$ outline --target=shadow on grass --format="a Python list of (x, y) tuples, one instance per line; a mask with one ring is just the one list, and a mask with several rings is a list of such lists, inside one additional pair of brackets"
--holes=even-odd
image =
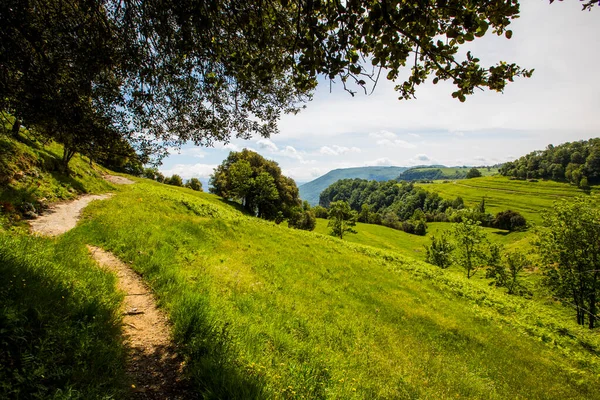
[(100, 291), (107, 288), (92, 282), (94, 277), (68, 270), (63, 264), (74, 267), (77, 262), (53, 260), (54, 255), (49, 243), (37, 238), (16, 237), (0, 233), (0, 327), (0, 358), (2, 362), (0, 369), (0, 398), (60, 398), (61, 393), (66, 399), (69, 393), (78, 393), (84, 398), (98, 398), (118, 395), (123, 389), (122, 377), (124, 361), (124, 355), (120, 341), (120, 330), (116, 318), (116, 301), (110, 302), (111, 294)]
[(493, 233), (493, 234), (501, 236), (507, 236), (512, 232), (508, 231), (495, 231), (491, 233)]

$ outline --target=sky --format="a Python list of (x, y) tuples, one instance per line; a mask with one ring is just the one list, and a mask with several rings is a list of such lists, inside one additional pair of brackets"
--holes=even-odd
[(463, 104), (450, 96), (454, 89), (451, 83), (424, 84), (417, 87), (416, 100), (399, 100), (394, 83), (381, 78), (373, 94), (350, 96), (338, 83), (331, 88), (328, 81), (319, 85), (306, 109), (296, 115), (284, 115), (279, 124), (280, 132), (268, 139), (257, 137), (247, 140), (236, 140), (210, 148), (188, 145), (172, 152), (159, 168), (165, 175), (179, 174), (185, 179), (197, 177), (206, 182), (216, 166), (226, 158), (229, 152), (247, 148), (279, 163), (283, 173), (301, 183), (310, 181), (336, 168), (391, 165), (404, 166), (441, 164), (450, 166), (463, 165), (489, 165), (513, 160), (532, 151), (544, 149), (548, 145), (600, 136), (600, 55), (598, 43), (600, 36), (600, 6), (583, 13), (580, 2), (573, 0), (548, 4), (548, 0), (526, 0), (521, 2), (521, 16), (510, 25), (513, 35), (510, 40), (489, 34), (462, 47), (463, 55), (468, 49), (486, 65), (492, 65), (501, 60), (536, 69), (532, 78), (519, 79), (507, 86), (503, 93), (477, 91)]

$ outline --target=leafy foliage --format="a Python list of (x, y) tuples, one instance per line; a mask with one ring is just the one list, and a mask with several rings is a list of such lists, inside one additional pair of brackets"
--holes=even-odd
[(475, 275), (477, 271), (487, 265), (489, 261), (488, 249), (489, 247), (489, 242), (478, 221), (474, 221), (469, 219), (464, 219), (462, 222), (455, 224), (452, 230), (452, 235), (455, 241), (456, 252), (454, 254), (454, 261), (463, 268), (464, 268), (467, 274), (467, 279)]
[(589, 189), (589, 185), (600, 183), (600, 138), (595, 138), (584, 141), (568, 142), (557, 146), (549, 145), (542, 151), (534, 151), (512, 162), (505, 163), (499, 171), (503, 175), (523, 179), (535, 179), (540, 178), (561, 181), (567, 181), (582, 188)]
[(328, 226), (330, 229), (330, 234), (339, 238), (342, 239), (345, 233), (357, 233), (353, 228), (356, 224), (358, 216), (356, 211), (350, 209), (350, 207), (346, 201), (335, 201), (330, 204), (329, 211), (329, 222)]
[[(500, 259), (499, 255), (495, 255), (491, 258), (495, 261), (490, 263), (486, 271), (486, 278), (491, 278), (493, 282), (489, 283), (499, 287), (504, 287), (508, 290), (508, 294), (525, 294), (529, 292), (527, 290), (523, 285), (520, 278), (521, 273), (530, 263), (526, 257), (523, 254), (515, 252), (508, 252), (503, 255), (501, 262), (498, 262)], [(497, 249), (493, 248), (495, 253)]]
[(199, 180), (198, 178), (191, 178), (186, 182), (185, 187), (187, 187), (193, 190), (198, 191), (202, 191), (202, 184)]
[(43, 126), (50, 135), (65, 145), (65, 164), (76, 150), (92, 156), (99, 149), (121, 141), (132, 143), (145, 155), (150, 152), (165, 152), (167, 148), (191, 141), (200, 146), (228, 140), (233, 136), (247, 138), (254, 134), (266, 136), (277, 132), (277, 121), (281, 113), (296, 112), (316, 87), (319, 77), (338, 80), (351, 93), (373, 87), (384, 69), (388, 80), (397, 80), (408, 63), (412, 64), (406, 81), (396, 86), (401, 98), (413, 98), (418, 85), (433, 77), (433, 82), (449, 81), (457, 87), (452, 96), (463, 102), (478, 87), (501, 92), (515, 77), (530, 77), (532, 71), (504, 61), (487, 68), (471, 51), (461, 52), (460, 46), (490, 33), (509, 38), (513, 35), (508, 26), (519, 13), (518, 1), (440, 3), (433, 7), (424, 3), (408, 3), (395, 0), (376, 3), (364, 1), (334, 2), (315, 0), (262, 2), (259, 6), (245, 1), (181, 2), (173, 0), (121, 1), (61, 0), (5, 0), (0, 7), (0, 109), (9, 111), (27, 125)]
[(492, 222), (492, 226), (496, 228), (501, 229), (512, 231), (523, 230), (527, 225), (526, 219), (519, 213), (515, 211), (511, 210), (505, 210), (497, 213), (493, 221)]
[(176, 186), (180, 187), (183, 186), (183, 181), (180, 175), (176, 174), (175, 174), (170, 177), (166, 178), (164, 181), (164, 183), (169, 185)]
[(301, 206), (298, 194), (298, 188), (293, 180), (281, 174), (281, 170), (276, 162), (267, 160), (257, 153), (249, 150), (245, 149), (240, 152), (230, 152), (229, 156), (215, 170), (210, 180), (211, 187), (210, 192), (225, 198), (239, 201), (247, 211), (262, 218), (274, 220), (280, 210), (285, 216), (289, 216), (292, 208)]
[(452, 255), (452, 251), (454, 250), (454, 246), (445, 232), (439, 239), (434, 236), (435, 235), (431, 236), (431, 243), (429, 246), (425, 246), (426, 250), (426, 262), (430, 263), (434, 265), (438, 266), (443, 269), (447, 268), (451, 265), (453, 260)]
[(588, 321), (589, 328), (594, 328), (598, 319), (598, 300), (600, 296), (600, 211), (597, 207), (598, 198), (585, 198), (581, 197), (572, 202), (562, 201), (556, 203), (554, 208), (544, 215), (545, 228), (539, 230), (538, 235), (539, 239), (537, 244), (544, 264), (545, 281), (557, 298), (574, 307), (576, 311), (578, 324), (583, 325)]
[(478, 168), (471, 168), (468, 172), (466, 176), (467, 179), (475, 178), (483, 176), (482, 175)]

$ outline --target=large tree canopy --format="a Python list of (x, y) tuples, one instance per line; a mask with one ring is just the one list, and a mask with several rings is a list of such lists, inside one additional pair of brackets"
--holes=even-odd
[(210, 180), (210, 192), (225, 198), (240, 202), (244, 208), (254, 215), (267, 219), (275, 219), (280, 211), (287, 218), (294, 209), (300, 206), (299, 191), (293, 179), (282, 175), (281, 170), (276, 162), (266, 159), (257, 153), (249, 150), (245, 149), (240, 152), (230, 152), (229, 156), (216, 168)]
[(474, 54), (460, 52), (460, 45), (490, 33), (512, 37), (508, 24), (520, 13), (518, 0), (419, 0), (411, 2), (396, 0), (369, 1), (277, 0), (258, 2), (242, 0), (3, 0), (0, 4), (0, 108), (9, 111), (26, 123), (44, 125), (60, 142), (89, 143), (113, 133), (137, 142), (144, 149), (158, 150), (190, 141), (200, 145), (256, 134), (267, 136), (277, 131), (277, 121), (281, 113), (297, 111), (310, 96), (320, 75), (338, 82), (349, 92), (372, 90), (381, 73), (391, 80), (397, 80), (403, 68), (410, 68), (410, 77), (396, 86), (400, 98), (414, 98), (416, 87), (431, 76), (434, 82), (449, 80), (457, 87), (452, 95), (462, 101), (478, 87), (500, 91), (517, 76), (529, 76), (531, 72), (504, 60), (493, 66), (483, 66)]

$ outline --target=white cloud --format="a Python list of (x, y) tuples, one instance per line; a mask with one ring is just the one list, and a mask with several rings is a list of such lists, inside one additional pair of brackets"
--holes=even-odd
[(373, 132), (369, 133), (369, 137), (375, 138), (378, 139), (392, 139), (396, 138), (396, 134), (392, 132), (385, 130), (381, 130), (377, 132)]
[(324, 146), (320, 148), (319, 153), (325, 155), (329, 155), (334, 156), (341, 155), (349, 153), (361, 153), (361, 149), (357, 147), (348, 147), (342, 146), (334, 145), (330, 147), (328, 146)]
[(279, 150), (276, 144), (270, 140), (268, 139), (261, 139), (256, 142), (256, 143), (261, 149), (265, 149), (272, 152), (276, 152)]
[(365, 162), (365, 166), (390, 166), (399, 165), (391, 159), (384, 157), (383, 158), (379, 158), (369, 162)]
[(416, 138), (420, 138), (421, 136), (421, 135), (414, 133), (408, 133), (408, 135)]
[(430, 161), (431, 159), (425, 154), (417, 154), (415, 157), (416, 160), (421, 161)]
[(200, 178), (207, 178), (212, 175), (217, 165), (205, 164), (198, 163), (196, 164), (177, 164), (172, 167), (168, 169), (160, 169), (160, 172), (167, 176), (172, 176), (173, 174), (177, 174), (181, 176), (184, 180), (189, 179), (193, 177)]

